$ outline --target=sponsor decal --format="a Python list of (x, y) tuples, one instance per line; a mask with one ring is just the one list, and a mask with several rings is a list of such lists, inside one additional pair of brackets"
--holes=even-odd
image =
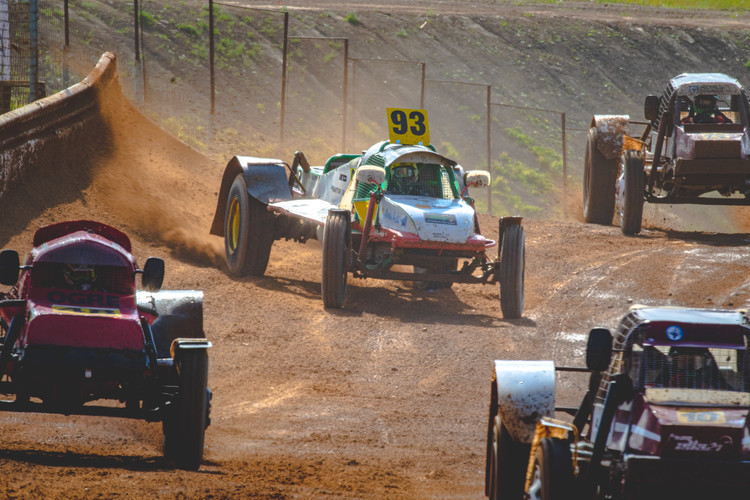
[(347, 175), (344, 173), (340, 173), (339, 178), (340, 181), (346, 182), (347, 180)]
[(668, 442), (672, 444), (674, 451), (710, 452), (718, 452), (726, 447), (728, 448), (732, 446), (733, 442), (732, 438), (729, 436), (721, 436), (717, 441), (706, 443), (699, 441), (692, 436), (685, 436), (670, 434)]
[(399, 214), (390, 210), (387, 207), (383, 212), (383, 218), (387, 221), (391, 222), (396, 225), (403, 227), (406, 227), (407, 220), (407, 216)]
[(428, 223), (448, 225), (457, 225), (457, 221), (455, 215), (445, 214), (425, 214), (425, 222)]
[(725, 423), (725, 413), (722, 411), (677, 411), (678, 422), (685, 424), (721, 424)]
[(52, 309), (56, 312), (69, 314), (88, 315), (95, 315), (113, 317), (121, 317), (121, 312), (117, 309), (86, 307), (80, 307), (61, 305), (52, 305)]
[(429, 210), (431, 207), (428, 205), (416, 204), (415, 207), (420, 209)]
[(684, 335), (682, 328), (676, 325), (672, 325), (667, 328), (665, 332), (668, 338), (673, 341), (678, 341), (682, 339)]
[[(630, 431), (634, 434), (639, 435), (656, 442), (660, 442), (662, 437), (658, 434), (636, 425), (634, 425)], [(625, 432), (627, 429), (627, 425), (617, 423), (615, 428), (621, 432)], [(623, 426), (621, 427), (618, 429), (618, 426)]]
[(100, 293), (69, 292), (59, 291), (52, 291), (48, 293), (47, 298), (50, 302), (65, 303), (75, 306), (111, 308), (115, 309), (119, 307), (119, 296), (110, 294)]

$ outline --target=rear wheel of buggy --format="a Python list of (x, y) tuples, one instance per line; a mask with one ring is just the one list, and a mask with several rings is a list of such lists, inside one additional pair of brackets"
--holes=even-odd
[(524, 300), (525, 249), (525, 237), (523, 227), (519, 224), (514, 224), (507, 227), (503, 234), (500, 255), (500, 300), (503, 317), (507, 319), (520, 318), (523, 312)]
[(234, 276), (241, 276), (249, 274), (255, 276), (262, 276), (266, 270), (273, 241), (273, 216), (267, 209), (266, 205), (248, 195), (244, 174), (240, 172), (234, 180), (229, 192), (225, 213), (224, 230), (225, 252), (229, 273)]
[(492, 500), (522, 500), (530, 448), (528, 444), (514, 441), (503, 424), (500, 416), (496, 416), (494, 420), (488, 497)]
[(588, 134), (587, 145), (585, 153), (585, 159), (583, 189), (583, 213), (585, 222), (607, 225), (611, 224), (614, 213), (615, 201), (615, 190), (617, 170), (617, 159), (607, 159), (596, 147), (598, 136), (596, 128), (591, 128)]
[(624, 234), (632, 235), (637, 234), (641, 231), (644, 200), (645, 180), (642, 157), (637, 151), (626, 151), (623, 155), (622, 164), (623, 174), (624, 178), (620, 185), (622, 190), (619, 194), (618, 207), (621, 229)]
[(560, 500), (577, 498), (573, 491), (573, 472), (570, 445), (567, 440), (548, 438), (540, 439), (536, 452), (531, 482), (527, 494), (528, 500)]
[(207, 379), (208, 373), (208, 357), (205, 349), (187, 349), (179, 351), (177, 363), (179, 393), (169, 415), (163, 422), (164, 438), (164, 455), (173, 459), (178, 468), (189, 470), (198, 470), (203, 456), (205, 430), (207, 425), (208, 403)]
[(325, 308), (342, 308), (345, 299), (347, 284), (348, 262), (351, 251), (351, 230), (350, 213), (345, 210), (331, 210), (328, 214), (324, 229), (322, 256), (322, 268), (321, 291)]

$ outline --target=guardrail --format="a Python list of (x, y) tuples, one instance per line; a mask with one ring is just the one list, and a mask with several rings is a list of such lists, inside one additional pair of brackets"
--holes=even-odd
[(119, 84), (116, 71), (116, 57), (110, 53), (105, 53), (88, 76), (81, 82), (53, 95), (34, 102), (0, 116), (0, 200), (15, 186), (25, 180), (31, 180), (38, 175), (56, 175), (55, 171), (63, 161), (69, 166), (86, 165), (89, 151), (109, 142), (106, 125), (101, 116), (98, 96), (107, 87)]

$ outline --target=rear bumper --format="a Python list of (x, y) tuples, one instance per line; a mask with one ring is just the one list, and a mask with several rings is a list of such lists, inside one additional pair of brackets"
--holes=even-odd
[(675, 177), (690, 177), (694, 176), (699, 179), (705, 176), (711, 182), (709, 177), (722, 176), (730, 176), (737, 177), (750, 176), (750, 159), (731, 158), (701, 159), (685, 159), (681, 158), (677, 160), (675, 167)]
[(624, 498), (633, 499), (666, 498), (745, 498), (750, 490), (750, 461), (679, 459), (642, 456), (625, 456), (625, 469)]

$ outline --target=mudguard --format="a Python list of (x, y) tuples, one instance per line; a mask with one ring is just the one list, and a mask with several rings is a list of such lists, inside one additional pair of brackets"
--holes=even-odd
[(157, 353), (157, 358), (166, 358), (171, 357), (170, 351), (173, 341), (180, 338), (202, 339), (206, 337), (203, 328), (202, 291), (162, 291), (156, 292), (136, 291), (136, 298), (138, 309), (156, 316), (151, 328)]
[(497, 412), (514, 441), (532, 444), (537, 422), (543, 417), (553, 417), (555, 407), (555, 370), (553, 361), (535, 361), (495, 360), (493, 387), (497, 390)]
[(591, 127), (596, 128), (598, 140), (596, 147), (606, 159), (613, 159), (621, 157), (623, 144), (624, 136), (629, 134), (629, 115), (594, 115), (591, 123)]
[(228, 194), (235, 177), (242, 171), (244, 175), (249, 195), (265, 204), (275, 201), (281, 201), (293, 199), (290, 189), (283, 160), (242, 156), (235, 156), (228, 163), (223, 175), (214, 218), (211, 226), (210, 233), (219, 236), (224, 236), (224, 219)]

